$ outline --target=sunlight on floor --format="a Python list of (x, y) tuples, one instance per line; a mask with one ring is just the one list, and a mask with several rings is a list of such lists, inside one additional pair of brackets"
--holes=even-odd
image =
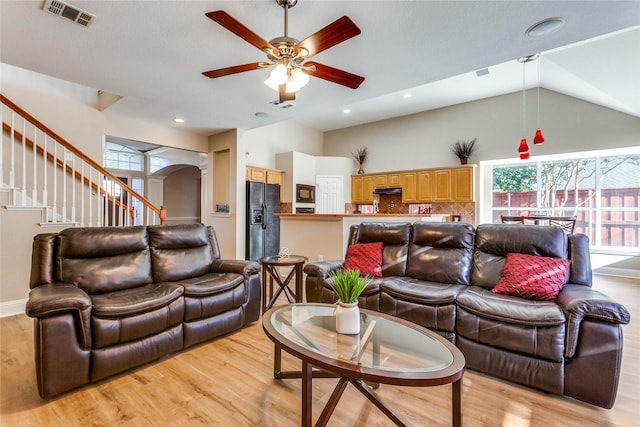
[(502, 424), (503, 427), (527, 427), (531, 425), (531, 409), (524, 405), (516, 402), (510, 401), (506, 409)]

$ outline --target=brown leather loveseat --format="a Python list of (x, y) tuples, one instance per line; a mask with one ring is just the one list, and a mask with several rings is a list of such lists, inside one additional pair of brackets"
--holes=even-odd
[(260, 312), (259, 264), (251, 261), (221, 259), (214, 231), (210, 226), (190, 225), (87, 228), (70, 228), (59, 233), (39, 234), (34, 239), (30, 285), (31, 289), (26, 308), (27, 315), (35, 318), (35, 350), (36, 372), (39, 392), (42, 397), (50, 397), (89, 383), (94, 382), (243, 327), (258, 320)]
[[(568, 235), (559, 228), (533, 225), (483, 224), (475, 228), (466, 223), (363, 223), (350, 228), (349, 244), (382, 242), (382, 277), (375, 277), (360, 298), (360, 306), (379, 311), (412, 321), (443, 335), (457, 345), (464, 354), (469, 368), (550, 393), (569, 396), (604, 408), (611, 408), (615, 402), (622, 351), (622, 324), (629, 323), (630, 317), (626, 308), (600, 292), (591, 288), (592, 271), (587, 237), (583, 235)], [(534, 300), (491, 292), (502, 274), (506, 256), (510, 253), (571, 260), (562, 289), (554, 300)], [(313, 263), (305, 265), (307, 301), (335, 303), (336, 297), (327, 281), (330, 271), (343, 267), (344, 260)]]

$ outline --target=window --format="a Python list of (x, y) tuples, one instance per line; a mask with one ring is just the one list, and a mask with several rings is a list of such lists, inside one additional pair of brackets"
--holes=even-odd
[(549, 156), (536, 161), (513, 163), (496, 163), (492, 165), (491, 222), (501, 223), (501, 215), (518, 216), (522, 215), (577, 216), (575, 232), (589, 235), (591, 245), (618, 251), (640, 251), (640, 146), (621, 154), (602, 152), (585, 154), (575, 153), (570, 156)]
[(104, 155), (104, 167), (108, 169), (117, 169), (135, 171), (144, 171), (144, 156), (140, 151), (112, 142), (106, 142), (106, 149)]

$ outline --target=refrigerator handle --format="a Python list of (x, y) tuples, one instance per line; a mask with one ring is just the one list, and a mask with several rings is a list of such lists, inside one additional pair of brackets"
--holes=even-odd
[(262, 203), (262, 208), (263, 212), (262, 219), (262, 223), (261, 225), (262, 229), (266, 229), (267, 227), (267, 216), (268, 218), (267, 212), (267, 208), (266, 204)]

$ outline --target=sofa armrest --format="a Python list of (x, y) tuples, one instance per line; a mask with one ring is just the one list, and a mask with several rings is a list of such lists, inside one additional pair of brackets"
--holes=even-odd
[(91, 337), (90, 320), (92, 304), (90, 297), (83, 290), (72, 284), (59, 282), (55, 282), (36, 287), (30, 291), (25, 312), (30, 317), (41, 318), (67, 312), (76, 312), (78, 316), (80, 337), (83, 348), (91, 348)]
[(339, 260), (341, 261), (335, 260), (337, 261), (326, 261), (313, 263), (309, 263), (305, 264), (304, 269), (304, 273), (311, 276), (316, 276), (323, 279), (328, 277), (331, 272), (341, 269), (344, 265), (344, 260)]
[(557, 301), (565, 313), (567, 320), (566, 342), (565, 357), (572, 357), (576, 350), (581, 323), (584, 317), (616, 325), (629, 323), (630, 319), (630, 315), (628, 311), (625, 307), (603, 293), (584, 285), (566, 284), (558, 296)]
[(261, 267), (259, 263), (255, 261), (243, 260), (228, 260), (218, 259), (213, 261), (211, 268), (211, 272), (222, 273), (235, 273), (243, 275), (246, 279), (252, 275), (257, 274), (260, 272)]

